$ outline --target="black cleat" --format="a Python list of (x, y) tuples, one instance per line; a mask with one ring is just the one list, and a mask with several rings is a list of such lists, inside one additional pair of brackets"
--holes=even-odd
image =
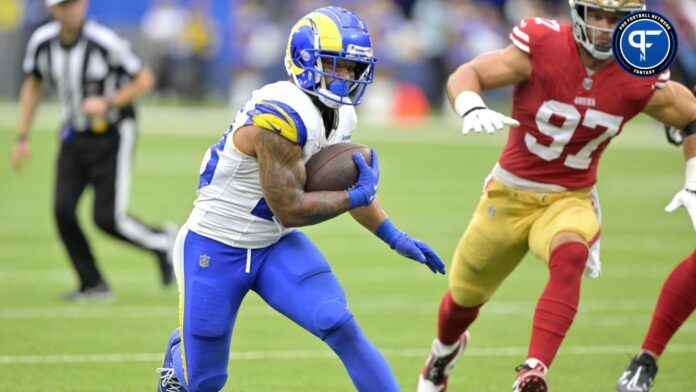
[(83, 287), (78, 290), (67, 292), (61, 295), (61, 300), (68, 302), (82, 303), (93, 302), (114, 302), (115, 296), (106, 283), (102, 282), (94, 286), (89, 286)]
[(166, 250), (161, 250), (155, 251), (160, 271), (162, 286), (168, 287), (174, 282), (175, 278), (173, 267), (173, 252), (174, 244), (178, 231), (178, 227), (172, 223), (165, 223), (164, 233), (168, 236), (168, 244)]
[(632, 359), (629, 365), (616, 384), (616, 392), (649, 392), (653, 385), (658, 368), (654, 357), (646, 353), (642, 353)]

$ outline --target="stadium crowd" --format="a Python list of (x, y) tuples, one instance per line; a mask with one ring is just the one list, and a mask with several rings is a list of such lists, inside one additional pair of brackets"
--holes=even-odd
[[(287, 29), (302, 15), (319, 6), (334, 4), (361, 11), (373, 37), (378, 64), (376, 82), (362, 110), (367, 112), (414, 116), (440, 111), (443, 107), (445, 78), (457, 66), (482, 53), (507, 45), (509, 31), (522, 17), (535, 16), (568, 20), (567, 2), (563, 0), (362, 0), (331, 1), (315, 0), (292, 0), (280, 2), (271, 0), (149, 0), (121, 3), (117, 6), (92, 2), (89, 12), (94, 18), (112, 27), (132, 41), (135, 49), (153, 69), (158, 78), (157, 89), (159, 96), (194, 100), (230, 97), (230, 107), (236, 107), (247, 98), (248, 91), (286, 75), (281, 59), (284, 55)], [(681, 36), (678, 61), (673, 68), (673, 77), (690, 85), (696, 84), (696, 3), (692, 0), (653, 0), (650, 7), (669, 16), (678, 25)], [(19, 42), (14, 47), (23, 49), (31, 30), (48, 19), (41, 0), (8, 0), (0, 9), (0, 19), (6, 28), (0, 28), (0, 38), (13, 34)], [(3, 95), (14, 96), (19, 86), (13, 91), (0, 91)], [(14, 72), (19, 74), (20, 68), (17, 63)], [(502, 99), (510, 93), (502, 92)]]

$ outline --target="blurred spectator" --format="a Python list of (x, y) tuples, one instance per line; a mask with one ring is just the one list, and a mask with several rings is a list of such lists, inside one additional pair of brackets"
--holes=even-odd
[(182, 32), (179, 38), (180, 56), (180, 67), (177, 77), (184, 95), (191, 99), (203, 99), (206, 85), (206, 69), (209, 61), (216, 56), (219, 49), (219, 40), (216, 27), (208, 9), (209, 5), (208, 0), (192, 0)]
[[(507, 46), (510, 28), (524, 17), (533, 16), (569, 20), (569, 8), (566, 0), (287, 0), (282, 2), (275, 0), (139, 0), (139, 7), (127, 6), (95, 7), (96, 17), (126, 20), (142, 17), (140, 33), (148, 44), (143, 54), (149, 58), (158, 77), (160, 93), (181, 95), (195, 100), (220, 94), (221, 86), (229, 86), (230, 102), (235, 108), (247, 98), (247, 92), (286, 75), (282, 60), (285, 54), (286, 32), (296, 20), (311, 10), (325, 5), (336, 5), (361, 12), (372, 35), (377, 61), (375, 83), (360, 110), (374, 113), (379, 119), (392, 110), (398, 91), (426, 95), (428, 105), (438, 111), (443, 105), (445, 78), (456, 67), (483, 52)], [(694, 34), (696, 0), (654, 0), (650, 8), (663, 4), (664, 10), (677, 24), (682, 34), (679, 68), (685, 74), (696, 75)], [(3, 38), (3, 21), (15, 14), (16, 4), (22, 5), (24, 22), (32, 27), (45, 18), (42, 0), (0, 0), (0, 44)], [(137, 35), (124, 31), (138, 45)], [(7, 93), (7, 86), (0, 86), (0, 94)]]
[(182, 30), (186, 19), (186, 15), (183, 9), (178, 6), (174, 0), (157, 0), (144, 17), (141, 26), (141, 30), (150, 43), (149, 48), (150, 61), (152, 65), (158, 80), (157, 87), (158, 91), (166, 93), (174, 92), (173, 75), (173, 66), (175, 54), (177, 50), (178, 38)]
[(447, 75), (452, 71), (447, 67), (446, 58), (446, 53), (448, 48), (447, 41), (447, 26), (442, 22), (446, 20), (447, 10), (445, 3), (441, 0), (418, 0), (414, 6), (412, 16), (418, 28), (423, 46), (422, 52), (426, 67), (424, 71), (430, 78), (423, 87), (427, 97), (433, 107), (438, 109), (442, 107), (445, 96), (443, 86), (445, 86)]
[(673, 79), (681, 81), (696, 92), (696, 1), (692, 0), (676, 0), (663, 2), (664, 13), (676, 25), (679, 36), (679, 47), (676, 61), (672, 67)]

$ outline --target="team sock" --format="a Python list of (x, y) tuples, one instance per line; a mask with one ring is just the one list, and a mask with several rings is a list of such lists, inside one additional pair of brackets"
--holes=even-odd
[(643, 344), (642, 348), (657, 355), (661, 355), (670, 339), (693, 311), (696, 306), (696, 251), (681, 262), (671, 273), (663, 286), (653, 315), (651, 324)]
[(445, 294), (440, 305), (438, 317), (438, 340), (443, 352), (450, 351), (457, 347), (459, 338), (475, 320), (478, 314), (481, 305), (468, 308), (463, 307), (454, 302), (449, 289)]
[(578, 242), (569, 242), (559, 246), (552, 252), (549, 263), (549, 280), (537, 304), (534, 317), (532, 334), (527, 358), (539, 359), (546, 368), (550, 366), (566, 334), (572, 323), (578, 307), (582, 275), (588, 255), (588, 250), (585, 244)]

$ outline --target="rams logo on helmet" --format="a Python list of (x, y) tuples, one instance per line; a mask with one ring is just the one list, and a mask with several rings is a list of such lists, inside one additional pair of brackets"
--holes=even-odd
[[(350, 11), (339, 7), (325, 7), (313, 11), (299, 20), (291, 30), (286, 50), (285, 65), (288, 73), (294, 83), (305, 92), (316, 96), (327, 106), (335, 108), (341, 105), (359, 105), (366, 88), (373, 80), (375, 59), (370, 35), (363, 21)], [(353, 75), (337, 74), (337, 68), (348, 67)]]

